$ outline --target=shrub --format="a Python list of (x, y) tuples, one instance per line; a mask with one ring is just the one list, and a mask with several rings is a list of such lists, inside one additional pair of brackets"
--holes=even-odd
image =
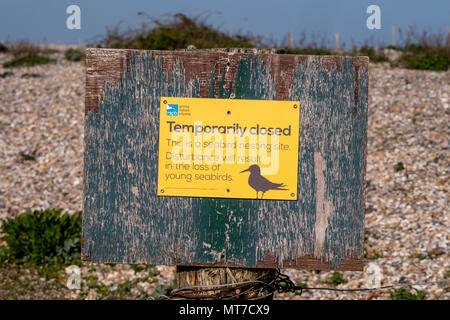
[(8, 53), (12, 55), (14, 59), (22, 58), (26, 57), (35, 56), (39, 55), (42, 51), (41, 47), (26, 40), (22, 40), (12, 44), (8, 44), (7, 49), (8, 47)]
[(8, 255), (7, 248), (3, 246), (0, 246), (0, 266), (2, 266), (7, 260), (8, 259)]
[(85, 54), (82, 50), (78, 49), (71, 48), (65, 51), (65, 58), (69, 61), (80, 61), (85, 59)]
[(400, 289), (395, 289), (393, 293), (391, 293), (390, 298), (393, 300), (425, 300), (426, 298), (426, 293), (423, 291), (415, 289), (416, 294), (409, 291), (404, 288), (398, 288)]
[(81, 212), (70, 215), (67, 213), (62, 214), (62, 210), (58, 210), (50, 208), (43, 211), (29, 211), (24, 214), (18, 215), (3, 222), (0, 230), (3, 235), (3, 240), (8, 244), (4, 253), (8, 262), (19, 263), (42, 264), (56, 265), (63, 264), (81, 264)]
[(333, 273), (329, 279), (323, 282), (323, 283), (328, 284), (334, 286), (336, 286), (340, 284), (347, 283), (348, 281), (349, 280), (344, 279), (343, 274), (339, 272), (333, 272)]
[(397, 46), (393, 45), (389, 45), (385, 48), (393, 50), (399, 50), (399, 48)]
[(442, 53), (425, 50), (421, 53), (404, 53), (400, 59), (400, 61), (404, 63), (407, 68), (414, 69), (426, 70), (443, 71), (447, 70), (450, 63), (450, 55), (446, 55)]
[(297, 49), (284, 49), (279, 53), (290, 54), (294, 54), (313, 55), (332, 55), (336, 54), (334, 53), (330, 50), (323, 48), (312, 48), (307, 47), (309, 48)]
[(389, 62), (389, 60), (386, 56), (382, 54), (378, 54), (376, 50), (373, 48), (366, 46), (364, 46), (357, 50), (357, 54), (363, 56), (368, 56), (371, 62), (379, 63), (382, 62)]
[(14, 59), (3, 64), (3, 67), (8, 68), (8, 67), (27, 66), (33, 66), (42, 64), (46, 64), (57, 61), (55, 59), (47, 58), (49, 57), (33, 56), (29, 56), (31, 57), (26, 57), (22, 58)]
[(405, 166), (404, 166), (403, 162), (396, 162), (398, 163), (394, 165), (394, 172), (398, 172), (404, 170), (405, 170)]
[(209, 48), (222, 48), (231, 47), (250, 48), (255, 46), (254, 43), (258, 38), (247, 35), (230, 35), (217, 29), (198, 18), (191, 18), (182, 13), (177, 13), (165, 20), (151, 18), (149, 23), (143, 25), (142, 28), (136, 29), (131, 28), (125, 31), (119, 31), (119, 25), (111, 29), (107, 29), (107, 36), (99, 42), (101, 46), (116, 48), (129, 48), (153, 50), (165, 50), (184, 49), (189, 46), (193, 46), (198, 49)]
[[(130, 48), (152, 50), (170, 50), (192, 48), (196, 49), (215, 48), (251, 48), (256, 47), (260, 48), (269, 47), (273, 48), (278, 46), (278, 42), (259, 35), (255, 36), (241, 33), (229, 34), (219, 30), (198, 17), (190, 17), (182, 13), (176, 13), (164, 19), (150, 17), (144, 13), (137, 14), (149, 18), (148, 22), (144, 22), (140, 28), (130, 27), (126, 30), (120, 29), (120, 24), (112, 28), (107, 28), (106, 36), (93, 46), (116, 48)], [(436, 70), (447, 70), (450, 63), (450, 38), (440, 34), (435, 34), (424, 32), (419, 32), (417, 28), (411, 27), (405, 40), (401, 29), (399, 29), (399, 44), (395, 46), (390, 45), (386, 48), (395, 50), (399, 53), (392, 56), (393, 61), (387, 56), (374, 48), (374, 44), (370, 45), (367, 41), (350, 51), (344, 52), (346, 54), (368, 56), (371, 62), (388, 62), (393, 66), (400, 66), (413, 69)], [(339, 53), (329, 49), (329, 40), (326, 36), (314, 33), (309, 37), (302, 31), (299, 41), (295, 45), (285, 38), (280, 44), (281, 49), (277, 52), (283, 54), (330, 55)], [(344, 42), (341, 48), (345, 48)]]
[[(442, 32), (433, 34), (424, 30), (424, 31), (419, 32), (418, 28), (410, 27), (406, 35), (406, 39), (402, 40), (401, 48), (402, 54), (399, 60), (400, 65), (412, 69), (443, 71), (447, 71), (450, 64), (450, 37)], [(400, 37), (403, 38), (401, 30), (399, 29)]]
[(41, 64), (45, 64), (57, 61), (47, 56), (54, 51), (46, 49), (38, 46), (27, 41), (21, 41), (14, 44), (8, 45), (8, 52), (13, 56), (12, 60), (4, 63), (3, 65), (6, 69), (7, 67), (26, 66), (32, 66)]

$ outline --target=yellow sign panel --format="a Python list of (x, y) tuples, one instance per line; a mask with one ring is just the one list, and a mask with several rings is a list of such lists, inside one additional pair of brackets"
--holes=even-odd
[(275, 101), (223, 99), (185, 98), (162, 97), (160, 107), (159, 162), (158, 171), (158, 196), (177, 196), (263, 199), (297, 200), (298, 153), (299, 137), (300, 101)]

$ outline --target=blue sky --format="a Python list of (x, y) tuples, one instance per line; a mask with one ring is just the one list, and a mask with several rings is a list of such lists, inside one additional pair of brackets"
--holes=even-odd
[[(76, 44), (88, 42), (98, 35), (104, 35), (107, 26), (111, 27), (123, 20), (133, 26), (138, 26), (143, 19), (136, 14), (141, 11), (153, 17), (158, 17), (172, 13), (181, 12), (191, 15), (209, 15), (207, 22), (229, 32), (249, 32), (271, 38), (279, 42), (291, 31), (296, 41), (302, 31), (308, 34), (314, 32), (328, 35), (331, 45), (335, 32), (339, 32), (341, 41), (351, 46), (351, 41), (362, 41), (372, 37), (378, 41), (389, 44), (391, 40), (391, 26), (404, 29), (414, 25), (422, 29), (445, 32), (446, 26), (450, 26), (450, 0), (384, 0), (380, 1), (352, 0), (228, 0), (224, 1), (208, 0), (130, 0), (124, 1), (90, 0), (0, 0), (0, 41), (14, 41), (27, 39), (33, 42), (60, 43)], [(73, 3), (81, 7), (81, 30), (69, 30), (66, 26), (66, 8)], [(369, 5), (378, 5), (381, 9), (381, 30), (370, 30), (365, 26), (368, 15), (365, 11)]]

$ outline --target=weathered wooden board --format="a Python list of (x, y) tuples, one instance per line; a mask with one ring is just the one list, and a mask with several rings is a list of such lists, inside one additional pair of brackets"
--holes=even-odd
[[(359, 270), (363, 268), (364, 186), (368, 89), (368, 57), (305, 56), (264, 53), (256, 50), (144, 51), (106, 49), (87, 49), (83, 237), (83, 257), (85, 261), (96, 262), (174, 264), (182, 265)], [(299, 156), (298, 201), (164, 197), (157, 197), (158, 133), (159, 106), (160, 96), (285, 100), (301, 101)]]

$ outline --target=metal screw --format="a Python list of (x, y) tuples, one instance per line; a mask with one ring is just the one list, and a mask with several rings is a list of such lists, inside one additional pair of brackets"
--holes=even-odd
[(293, 193), (290, 194), (292, 198), (293, 197), (296, 195)]
[(164, 189), (160, 189), (160, 192), (163, 193), (164, 193)]
[(163, 104), (167, 104), (167, 101), (165, 100), (163, 100)]
[(292, 107), (297, 108), (298, 107), (297, 104), (293, 104), (295, 105)]

